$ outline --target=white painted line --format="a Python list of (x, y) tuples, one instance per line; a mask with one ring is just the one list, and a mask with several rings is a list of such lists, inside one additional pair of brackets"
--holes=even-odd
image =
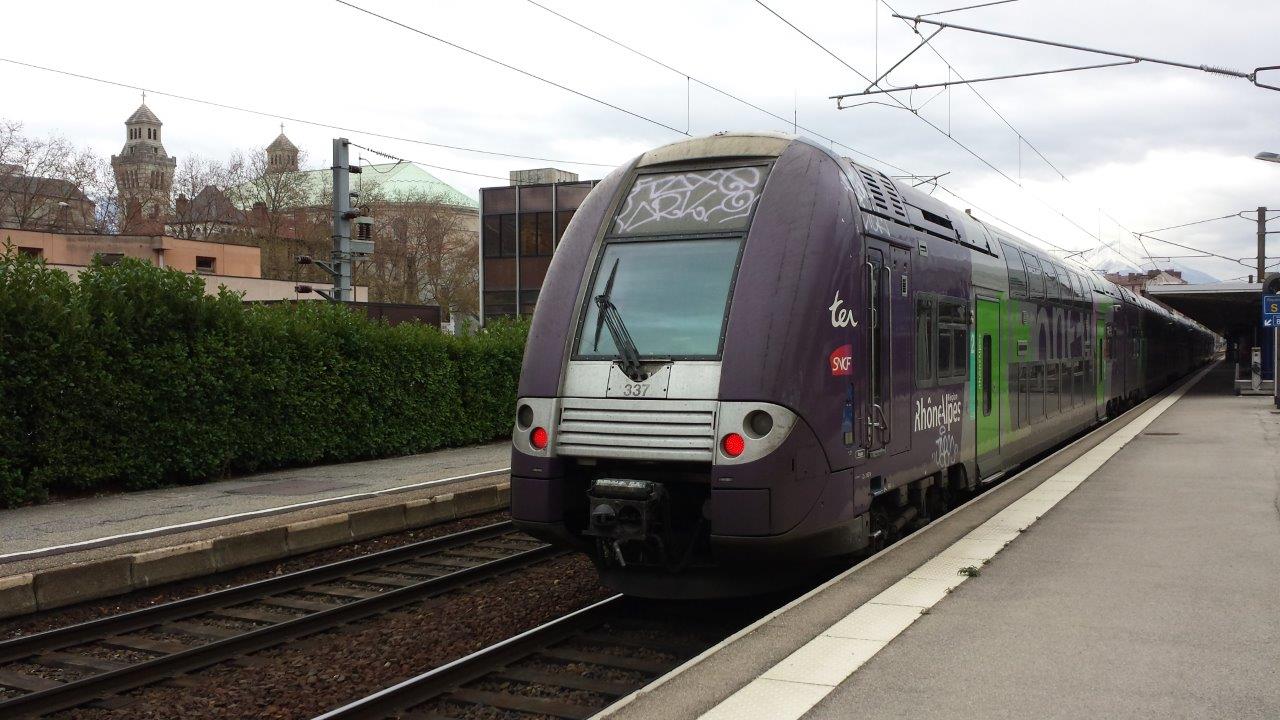
[(188, 530), (192, 530), (257, 517), (279, 514), (296, 510), (376, 497), (507, 473), (508, 467), (392, 487), (384, 489), (315, 500), (227, 515), (109, 536), (83, 541), (0, 555), (1, 563), (99, 547), (120, 542), (141, 539)]
[[(978, 565), (992, 557), (1044, 512), (1053, 507), (1170, 407), (1207, 373), (1212, 366), (1201, 371), (1151, 408), (1045, 481), (1056, 485), (1037, 487), (859, 608), (850, 613), (738, 691), (701, 716), (699, 720), (761, 720), (781, 718), (800, 718), (889, 643), (926, 611), (968, 578), (958, 572), (963, 563)], [(862, 634), (876, 637), (850, 637)], [(954, 568), (952, 576), (944, 574)]]

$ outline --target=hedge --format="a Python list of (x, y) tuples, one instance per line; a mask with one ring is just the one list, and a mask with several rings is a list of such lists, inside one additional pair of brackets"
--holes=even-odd
[(225, 290), (206, 296), (202, 278), (127, 258), (113, 265), (91, 264), (74, 283), (65, 273), (9, 251), (0, 256), (0, 507), (38, 502), (50, 496), (106, 490), (137, 490), (283, 467), (394, 456), (493, 440), (509, 432), (527, 325), (498, 323), (471, 335), (455, 337), (415, 322), (391, 326), (339, 305), (320, 302), (264, 305), (243, 303), (239, 295)]

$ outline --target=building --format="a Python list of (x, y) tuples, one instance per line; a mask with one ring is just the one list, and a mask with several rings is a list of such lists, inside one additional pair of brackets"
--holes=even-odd
[(67, 180), (27, 175), (21, 166), (12, 164), (0, 165), (0, 227), (15, 228), (22, 227), (69, 231), (85, 231), (93, 228), (95, 223), (95, 204), (76, 183)]
[(248, 214), (239, 209), (226, 193), (212, 185), (205, 187), (191, 200), (181, 193), (174, 202), (174, 210), (165, 223), (165, 234), (181, 238), (203, 240), (209, 239), (218, 240), (233, 238), (251, 238), (255, 233)]
[(299, 151), (297, 147), (284, 133), (284, 129), (282, 124), (281, 132), (277, 137), (265, 150), (267, 158), (267, 171), (272, 173), (289, 172), (295, 172), (299, 170)]
[(1165, 270), (1152, 270), (1140, 273), (1109, 273), (1105, 275), (1106, 279), (1128, 289), (1136, 294), (1145, 296), (1147, 285), (1183, 285), (1188, 284), (1182, 278), (1181, 271), (1170, 269)]
[(510, 172), (510, 185), (480, 189), (480, 314), (482, 322), (495, 317), (528, 315), (532, 313), (552, 255), (573, 215), (598, 180), (581, 181), (576, 174), (551, 168)]
[(126, 141), (120, 154), (111, 156), (111, 163), (119, 194), (122, 211), (122, 230), (136, 232), (143, 231), (162, 232), (164, 217), (169, 211), (170, 196), (177, 159), (168, 155), (162, 143), (161, 131), (163, 124), (147, 105), (143, 102), (126, 121)]
[[(278, 300), (320, 300), (317, 294), (298, 294), (293, 281), (261, 278), (260, 249), (256, 246), (221, 243), (164, 236), (55, 233), (25, 230), (0, 230), (0, 244), (12, 244), (20, 253), (41, 258), (50, 266), (67, 272), (74, 278), (97, 257), (108, 263), (126, 257), (141, 259), (159, 266), (206, 276), (205, 287), (207, 293), (215, 294), (221, 285), (243, 294), (246, 301)], [(356, 301), (367, 301), (368, 287), (356, 287)], [(314, 288), (329, 290), (331, 285), (310, 282)]]

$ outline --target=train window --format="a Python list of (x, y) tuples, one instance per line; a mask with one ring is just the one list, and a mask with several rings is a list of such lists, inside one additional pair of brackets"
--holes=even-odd
[(1073, 271), (1069, 271), (1069, 278), (1072, 284), (1073, 296), (1078, 300), (1082, 299), (1086, 296), (1079, 275)]
[(1039, 261), (1035, 256), (1025, 252), (1021, 253), (1024, 263), (1028, 280), (1029, 296), (1032, 298), (1045, 298), (1044, 276)]
[(1073, 301), (1079, 299), (1079, 294), (1078, 289), (1075, 283), (1070, 270), (1060, 267), (1059, 272), (1060, 278), (1064, 284), (1064, 288), (1065, 296)]
[(630, 340), (641, 358), (676, 359), (714, 359), (720, 357), (720, 343), (742, 239), (736, 238), (606, 242), (584, 303), (576, 357), (587, 359), (611, 359), (621, 354), (600, 315), (600, 304), (613, 309), (620, 317)]
[(993, 349), (992, 342), (992, 336), (985, 333), (982, 337), (982, 350), (983, 364), (981, 369), (983, 386), (982, 413), (984, 417), (991, 416), (993, 401), (993, 392), (992, 353)]
[(646, 174), (637, 177), (614, 219), (612, 234), (623, 236), (720, 232), (735, 232), (745, 230), (750, 222), (752, 211), (760, 199), (768, 169), (764, 165)]
[(1020, 299), (1027, 299), (1027, 275), (1025, 267), (1022, 262), (1019, 251), (1015, 248), (1001, 243), (1008, 271), (1008, 279), (1011, 298)]
[(1040, 262), (1044, 273), (1045, 293), (1046, 299), (1055, 300), (1060, 298), (1060, 286), (1054, 265), (1050, 262), (1046, 260)]
[(968, 377), (968, 310), (966, 302), (946, 299), (939, 299), (937, 306), (938, 310), (937, 321), (938, 342), (937, 347), (937, 371), (936, 376), (939, 382), (950, 380), (962, 380)]
[(935, 348), (936, 344), (935, 325), (935, 315), (936, 303), (934, 298), (922, 295), (917, 298), (916, 307), (916, 378), (918, 387), (932, 387), (935, 383)]
[(1041, 421), (1045, 414), (1044, 378), (1045, 372), (1044, 363), (1040, 362), (1028, 363), (1029, 379), (1028, 383), (1029, 409), (1029, 416), (1032, 423)]

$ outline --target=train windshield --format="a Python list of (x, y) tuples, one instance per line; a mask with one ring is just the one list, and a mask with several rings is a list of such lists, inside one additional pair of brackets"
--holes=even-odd
[(617, 308), (615, 318), (619, 319), (640, 358), (650, 359), (708, 359), (720, 356), (720, 343), (742, 238), (721, 238), (610, 242), (605, 247), (585, 306), (576, 355), (584, 359), (612, 359), (621, 355), (600, 308)]

